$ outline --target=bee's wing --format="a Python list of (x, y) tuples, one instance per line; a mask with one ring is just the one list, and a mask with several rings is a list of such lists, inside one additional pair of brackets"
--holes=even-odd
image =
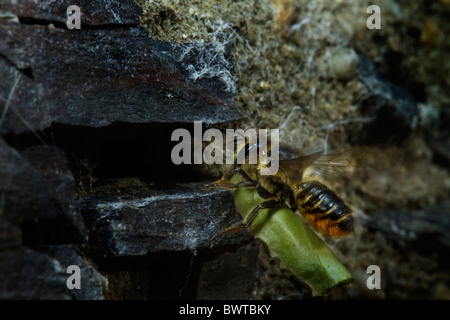
[(311, 154), (288, 160), (280, 160), (279, 165), (279, 169), (284, 175), (293, 177), (295, 175), (301, 174), (301, 179), (306, 179), (311, 176), (320, 176), (324, 178), (328, 178), (351, 172), (361, 161), (363, 157), (362, 153), (355, 149), (356, 150), (350, 150), (340, 153), (328, 154), (324, 154), (320, 152)]
[(309, 154), (310, 155), (296, 157), (292, 159), (279, 160), (279, 173), (287, 178), (292, 181), (298, 180), (302, 179), (303, 173), (306, 169), (308, 167), (313, 163), (319, 158), (321, 157), (322, 153), (318, 152), (319, 153)]

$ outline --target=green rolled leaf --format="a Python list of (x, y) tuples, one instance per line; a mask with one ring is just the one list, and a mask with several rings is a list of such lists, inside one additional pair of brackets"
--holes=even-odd
[[(338, 285), (352, 281), (352, 276), (343, 264), (342, 265), (330, 248), (307, 226), (301, 217), (286, 206), (278, 209), (264, 209), (259, 212), (252, 224), (250, 230), (253, 235), (266, 243), (272, 257), (278, 257), (285, 268), (289, 269), (293, 274), (305, 283), (311, 287), (313, 296), (319, 296), (327, 293)], [(255, 189), (243, 188), (233, 191), (236, 207), (243, 219), (264, 199), (260, 197)], [(235, 176), (232, 180), (235, 184), (239, 179)]]

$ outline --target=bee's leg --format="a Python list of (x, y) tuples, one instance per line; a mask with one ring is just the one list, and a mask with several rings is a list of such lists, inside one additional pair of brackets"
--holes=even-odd
[(242, 231), (250, 227), (253, 221), (261, 209), (276, 208), (283, 206), (285, 204), (286, 196), (284, 192), (279, 199), (273, 199), (262, 202), (258, 204), (246, 218), (243, 222), (238, 222), (223, 230), (211, 239), (211, 244), (218, 238), (228, 234), (231, 234), (237, 232)]
[(294, 211), (298, 209), (298, 204), (294, 197), (292, 192), (290, 192), (289, 195), (288, 202), (289, 200), (289, 205), (290, 209), (292, 209)]
[(253, 187), (257, 186), (256, 182), (251, 180), (247, 181), (242, 181), (236, 184), (233, 184), (229, 182), (221, 182), (221, 180), (219, 180), (213, 183), (209, 184), (208, 183), (205, 187), (209, 190), (208, 191), (219, 188), (224, 189), (233, 189), (240, 188)]
[[(234, 168), (225, 173), (222, 178), (210, 184), (204, 186), (210, 191), (217, 188), (228, 189), (242, 188), (249, 187), (253, 187), (257, 186), (256, 181), (252, 180), (242, 169), (241, 167), (234, 167)], [(234, 184), (229, 181), (235, 174), (239, 174), (243, 180), (236, 184)]]
[(237, 166), (235, 166), (235, 167), (224, 174), (222, 178), (224, 180), (230, 180), (233, 176), (234, 174), (238, 174), (245, 180), (251, 180), (251, 179), (242, 168), (243, 167)]
[(258, 192), (259, 196), (263, 198), (263, 199), (267, 199), (274, 198), (274, 194), (273, 194), (268, 191), (263, 187), (259, 184), (256, 187), (256, 191)]

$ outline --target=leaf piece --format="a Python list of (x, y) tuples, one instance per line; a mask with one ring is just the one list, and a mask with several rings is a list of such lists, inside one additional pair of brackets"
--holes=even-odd
[[(286, 206), (278, 209), (264, 209), (259, 212), (252, 224), (250, 230), (253, 235), (266, 243), (272, 257), (279, 257), (284, 267), (292, 271), (294, 275), (307, 284), (312, 290), (312, 296), (324, 295), (340, 284), (352, 282), (352, 276), (343, 264), (342, 265), (330, 248), (307, 226), (300, 216)], [(264, 199), (259, 196), (255, 189), (242, 188), (233, 191), (236, 207), (243, 219)], [(239, 179), (235, 176), (231, 181), (235, 184)]]

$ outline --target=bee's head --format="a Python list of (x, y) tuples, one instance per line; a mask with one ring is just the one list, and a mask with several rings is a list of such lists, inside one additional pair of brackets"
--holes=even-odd
[(238, 165), (248, 164), (249, 165), (257, 165), (258, 169), (262, 175), (273, 175), (278, 172), (280, 159), (287, 159), (295, 157), (296, 153), (289, 146), (282, 145), (280, 149), (278, 129), (270, 132), (270, 138), (268, 135), (266, 130), (259, 133), (259, 139), (257, 139), (256, 135), (251, 138), (245, 143), (245, 139), (241, 139), (241, 145), (238, 144), (238, 150), (235, 157), (235, 163)]
[[(297, 151), (289, 146), (285, 144), (279, 144), (277, 148), (274, 150), (272, 150), (271, 140), (267, 138), (267, 143), (262, 143), (259, 141), (249, 141), (237, 152), (236, 156), (236, 160), (242, 160), (237, 164), (243, 164), (243, 161), (248, 164), (255, 164), (261, 162), (261, 157), (274, 161), (292, 159), (298, 157), (299, 155)], [(275, 150), (276, 154), (271, 154)]]

